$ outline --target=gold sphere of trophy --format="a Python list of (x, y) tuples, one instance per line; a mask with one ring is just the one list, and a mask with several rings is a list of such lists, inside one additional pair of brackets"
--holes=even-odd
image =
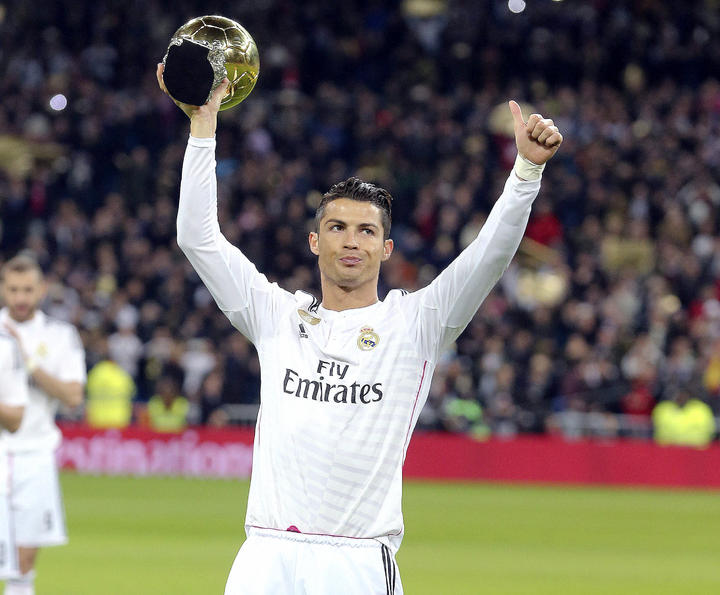
[(219, 110), (225, 110), (238, 104), (248, 96), (255, 86), (259, 73), (259, 56), (256, 43), (246, 29), (237, 22), (222, 16), (211, 15), (194, 18), (183, 25), (173, 34), (163, 61), (164, 65), (163, 79), (171, 97), (177, 101), (191, 105), (201, 105), (206, 102), (215, 88), (227, 77), (230, 83)]

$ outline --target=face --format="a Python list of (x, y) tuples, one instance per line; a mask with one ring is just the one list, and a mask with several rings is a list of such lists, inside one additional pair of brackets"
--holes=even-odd
[(6, 271), (2, 285), (2, 298), (9, 311), (10, 317), (17, 322), (24, 322), (32, 318), (45, 294), (45, 284), (40, 274), (34, 270), (22, 272)]
[(380, 208), (368, 202), (340, 198), (327, 203), (318, 233), (311, 233), (309, 239), (311, 251), (318, 256), (318, 263), (323, 280), (347, 289), (355, 289), (370, 284), (377, 285), (381, 262), (389, 258), (393, 248), (392, 240), (383, 240), (382, 213)]
[(168, 378), (160, 378), (157, 383), (156, 389), (156, 393), (166, 400), (171, 402), (174, 398), (178, 391), (176, 385), (174, 381)]

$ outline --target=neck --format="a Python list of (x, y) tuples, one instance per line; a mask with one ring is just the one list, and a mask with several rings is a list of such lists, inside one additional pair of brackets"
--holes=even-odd
[(377, 281), (357, 287), (350, 288), (337, 285), (321, 277), (322, 297), (322, 306), (329, 310), (340, 311), (365, 307), (375, 304), (378, 300), (377, 291)]

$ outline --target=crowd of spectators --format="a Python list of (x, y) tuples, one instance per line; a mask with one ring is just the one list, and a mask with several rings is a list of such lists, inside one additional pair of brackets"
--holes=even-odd
[[(174, 29), (192, 17), (213, 12), (236, 18), (252, 33), (260, 50), (261, 72), (257, 87), (243, 105), (222, 113), (218, 139), (219, 214), (223, 231), (267, 276), (289, 290), (303, 289), (320, 295), (316, 264), (307, 247), (307, 232), (320, 194), (335, 182), (354, 174), (387, 187), (394, 195), (393, 234), (397, 248), (381, 274), (381, 295), (393, 286), (413, 290), (427, 284), (476, 234), (508, 176), (515, 149), (507, 127), (509, 97), (555, 120), (566, 138), (561, 151), (549, 165), (519, 255), (454, 347), (439, 364), (419, 427), (508, 436), (521, 432), (561, 432), (568, 436), (643, 435), (655, 404), (680, 389), (720, 412), (720, 8), (715, 0), (666, 3), (640, 1), (529, 2), (523, 14), (511, 14), (505, 2), (457, 0), (351, 1), (336, 5), (316, 1), (252, 0), (242, 3), (151, 0), (29, 3), (16, 0), (0, 4), (0, 91), (0, 261), (26, 249), (36, 254), (51, 281), (46, 310), (79, 326), (90, 366), (112, 360), (133, 378), (137, 403), (150, 400), (160, 379), (172, 377), (190, 403), (190, 422), (223, 424), (234, 421), (225, 406), (258, 403), (259, 377), (255, 351), (221, 314), (176, 245), (174, 229), (180, 170), (188, 129), (186, 118), (157, 88), (155, 71)], [(52, 110), (48, 100), (59, 93), (68, 99), (64, 110)]]

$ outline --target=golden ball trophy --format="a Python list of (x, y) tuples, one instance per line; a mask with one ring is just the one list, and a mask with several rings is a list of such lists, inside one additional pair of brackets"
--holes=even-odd
[(254, 87), (259, 73), (259, 57), (257, 47), (251, 35), (238, 23), (228, 18), (214, 15), (194, 18), (179, 28), (173, 35), (163, 61), (164, 67), (163, 80), (170, 95), (176, 101), (191, 105), (204, 105), (214, 89), (227, 77), (230, 83), (219, 110), (225, 110), (238, 104), (248, 96)]

